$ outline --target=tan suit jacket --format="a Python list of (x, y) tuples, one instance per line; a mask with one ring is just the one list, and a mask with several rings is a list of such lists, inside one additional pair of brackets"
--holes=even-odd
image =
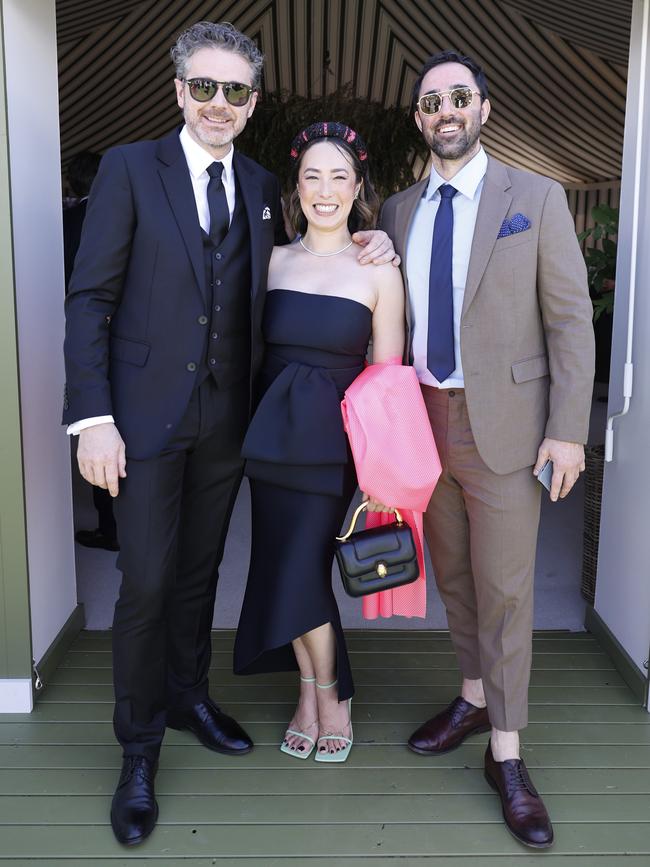
[[(490, 157), (478, 210), (470, 258), (461, 317), (461, 350), (467, 406), (472, 430), (480, 456), (495, 473), (504, 474), (535, 464), (538, 448), (544, 436), (585, 444), (588, 432), (594, 368), (594, 341), (591, 303), (588, 292), (586, 270), (563, 188), (553, 180), (506, 166)], [(428, 183), (428, 178), (389, 198), (382, 209), (381, 226), (390, 235), (401, 260), (406, 285), (407, 239), (415, 211)], [(498, 239), (501, 222), (522, 213), (531, 224), (528, 230)], [(407, 292), (407, 363), (411, 362), (411, 311)]]

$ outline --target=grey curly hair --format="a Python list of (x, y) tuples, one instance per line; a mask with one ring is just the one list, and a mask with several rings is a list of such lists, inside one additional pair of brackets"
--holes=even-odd
[(227, 22), (216, 23), (207, 21), (202, 21), (194, 24), (180, 34), (170, 52), (176, 71), (176, 77), (184, 80), (189, 59), (198, 50), (207, 47), (218, 47), (240, 55), (251, 64), (253, 72), (253, 86), (256, 90), (260, 84), (264, 58), (254, 41)]

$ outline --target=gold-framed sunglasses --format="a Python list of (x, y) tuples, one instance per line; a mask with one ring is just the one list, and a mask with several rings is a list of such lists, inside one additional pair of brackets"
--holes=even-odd
[(434, 92), (425, 94), (420, 97), (417, 102), (417, 106), (422, 113), (426, 115), (432, 115), (437, 113), (441, 110), (444, 97), (449, 96), (452, 107), (459, 110), (464, 109), (470, 106), (473, 100), (474, 95), (480, 95), (480, 91), (474, 91), (469, 87), (458, 87), (446, 92)]
[(190, 96), (198, 102), (208, 102), (212, 100), (221, 86), (226, 102), (235, 107), (241, 107), (245, 105), (256, 88), (243, 83), (232, 81), (224, 82), (206, 78), (181, 79), (188, 85)]

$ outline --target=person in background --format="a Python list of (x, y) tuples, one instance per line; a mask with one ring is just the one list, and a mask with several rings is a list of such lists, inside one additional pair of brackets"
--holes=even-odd
[(66, 173), (69, 189), (73, 194), (76, 200), (68, 207), (64, 207), (63, 215), (65, 290), (67, 295), (68, 287), (81, 237), (82, 228), (86, 214), (88, 196), (94, 179), (97, 173), (101, 159), (101, 155), (91, 151), (82, 151), (71, 158)]

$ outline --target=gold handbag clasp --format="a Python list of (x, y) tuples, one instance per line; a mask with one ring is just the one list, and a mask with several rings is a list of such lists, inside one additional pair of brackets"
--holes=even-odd
[[(345, 535), (336, 537), (336, 540), (341, 542), (346, 541), (354, 531), (357, 520), (359, 516), (367, 507), (367, 501), (363, 501), (356, 509), (351, 520), (350, 526)], [(394, 512), (396, 518), (396, 522), (400, 526), (404, 523), (401, 515), (396, 508)]]

